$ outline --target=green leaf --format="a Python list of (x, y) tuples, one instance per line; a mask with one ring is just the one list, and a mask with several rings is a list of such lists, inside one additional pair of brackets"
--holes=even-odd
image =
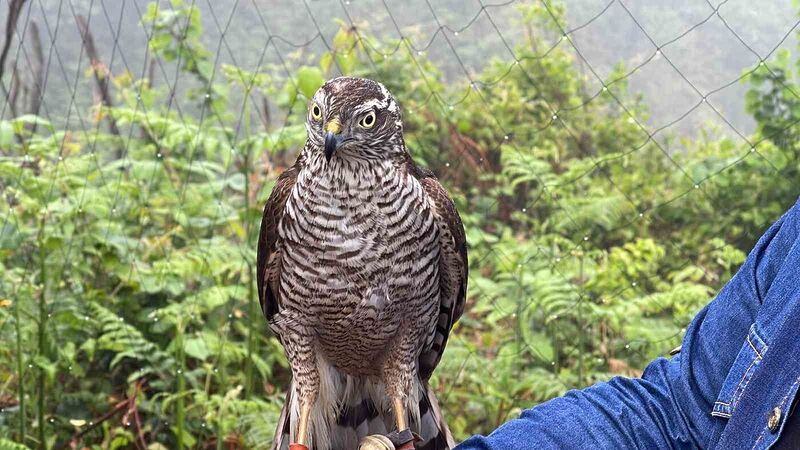
[(356, 58), (346, 53), (338, 53), (336, 58), (337, 63), (343, 74), (348, 75), (352, 74), (356, 66)]
[[(194, 448), (195, 446), (196, 440), (188, 431), (184, 429), (182, 435), (184, 445), (188, 448)], [(177, 426), (171, 426), (170, 428), (176, 436), (179, 434), (179, 430)]]
[(0, 450), (31, 450), (26, 445), (16, 443), (10, 440), (4, 438), (0, 438)]
[(0, 149), (6, 149), (10, 148), (13, 144), (14, 140), (14, 128), (12, 124), (7, 121), (0, 121)]
[(325, 81), (322, 71), (316, 67), (305, 66), (298, 69), (297, 79), (298, 81), (298, 90), (306, 97), (310, 99), (319, 88)]
[(51, 122), (41, 117), (34, 115), (30, 114), (26, 114), (17, 117), (12, 120), (15, 130), (19, 133), (23, 130), (25, 125), (36, 126), (42, 127), (52, 132), (56, 131)]
[(550, 340), (544, 333), (524, 333), (525, 342), (526, 342), (536, 357), (541, 359), (542, 361), (549, 362), (553, 360), (555, 356), (555, 352)]
[(184, 352), (189, 356), (199, 360), (204, 361), (212, 354), (206, 342), (201, 338), (197, 337), (187, 338), (184, 344)]
[(45, 371), (48, 379), (52, 381), (54, 379), (56, 372), (56, 364), (50, 361), (42, 355), (38, 355), (33, 358), (33, 363), (38, 367)]
[(326, 52), (321, 56), (320, 61), (320, 66), (322, 70), (322, 71), (327, 72), (330, 70), (333, 63), (333, 56), (331, 52)]
[(127, 447), (132, 441), (132, 434), (127, 432), (123, 433), (118, 431), (117, 434), (111, 442), (108, 450), (115, 450), (123, 448), (127, 448)]

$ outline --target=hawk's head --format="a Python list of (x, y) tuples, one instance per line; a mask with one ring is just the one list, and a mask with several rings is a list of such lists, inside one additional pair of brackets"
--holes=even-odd
[(306, 127), (309, 141), (314, 146), (324, 152), (325, 156), (329, 161), (333, 156), (367, 159), (387, 159), (403, 155), (405, 151), (402, 134), (402, 125), (399, 107), (390, 92), (380, 83), (367, 79), (351, 77), (339, 77), (326, 82), (315, 94), (310, 102)]

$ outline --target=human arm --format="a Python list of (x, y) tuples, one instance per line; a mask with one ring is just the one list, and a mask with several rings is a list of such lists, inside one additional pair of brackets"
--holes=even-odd
[(659, 358), (648, 365), (641, 378), (617, 377), (582, 390), (576, 390), (523, 412), (520, 418), (508, 422), (486, 437), (476, 435), (458, 446), (457, 450), (559, 448), (711, 448), (719, 439), (746, 375), (757, 361), (753, 357), (749, 367), (739, 365), (747, 362), (748, 351), (757, 354), (761, 344), (753, 326), (775, 278), (800, 259), (800, 206), (796, 205), (763, 235), (749, 255), (743, 266), (712, 302), (700, 311), (687, 329), (680, 354), (670, 360)]

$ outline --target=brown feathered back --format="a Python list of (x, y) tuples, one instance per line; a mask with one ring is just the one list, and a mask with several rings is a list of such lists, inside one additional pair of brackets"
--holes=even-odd
[(259, 299), (262, 310), (267, 320), (271, 321), (280, 308), (280, 301), (276, 294), (277, 290), (275, 282), (279, 276), (278, 258), (276, 252), (276, 246), (278, 238), (277, 227), (283, 215), (287, 199), (296, 180), (301, 161), (299, 157), (295, 164), (280, 175), (275, 184), (263, 212), (257, 251), (257, 283)]
[(439, 317), (433, 346), (421, 354), (419, 360), (420, 377), (424, 380), (428, 380), (441, 359), (452, 327), (461, 316), (465, 307), (468, 272), (467, 245), (463, 224), (452, 200), (431, 171), (417, 166), (409, 157), (408, 162), (409, 171), (420, 181), (429, 197), (436, 207), (436, 221), (442, 231), (442, 240), (447, 241), (443, 247), (443, 256), (440, 260), (440, 298)]

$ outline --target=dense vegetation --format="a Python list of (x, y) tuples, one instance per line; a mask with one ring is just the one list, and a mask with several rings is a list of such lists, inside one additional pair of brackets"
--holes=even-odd
[(527, 5), (523, 10), (527, 42), (514, 50), (517, 59), (492, 62), (472, 84), (444, 85), (438, 68), (406, 43), (373, 39), (345, 23), (327, 51), (288, 77), (279, 64), (254, 73), (216, 62), (201, 42), (202, 24), (197, 10), (176, 0), (169, 9), (150, 6), (141, 23), (153, 29), (148, 48), (157, 59), (179, 68), (188, 88), (180, 92), (189, 108), (177, 110), (169, 100), (172, 85), (155, 86), (131, 73), (99, 73), (110, 82), (115, 107), (97, 106), (86, 114), (87, 130), (58, 129), (44, 117), (25, 114), (0, 123), (0, 217), (0, 448), (263, 448), (269, 444), (289, 376), (281, 348), (269, 333), (257, 303), (253, 274), (260, 210), (278, 174), (290, 164), (303, 142), (307, 99), (325, 79), (342, 72), (382, 80), (402, 103), (408, 144), (417, 161), (435, 170), (453, 195), (464, 220), (470, 247), (470, 284), (468, 310), (455, 332), (433, 381), (456, 437), (485, 433), (528, 406), (617, 374), (637, 375), (650, 359), (664, 355), (680, 342), (683, 327), (733, 273), (761, 231), (796, 199), (800, 167), (796, 121), (800, 108), (790, 55), (784, 52), (743, 79), (749, 84), (748, 107), (759, 127), (749, 144), (720, 137), (711, 129), (692, 142), (655, 141), (640, 127), (648, 112), (627, 94), (623, 68), (598, 92), (589, 92), (567, 47), (558, 45), (543, 58), (540, 50), (562, 33), (551, 15), (564, 13)]

